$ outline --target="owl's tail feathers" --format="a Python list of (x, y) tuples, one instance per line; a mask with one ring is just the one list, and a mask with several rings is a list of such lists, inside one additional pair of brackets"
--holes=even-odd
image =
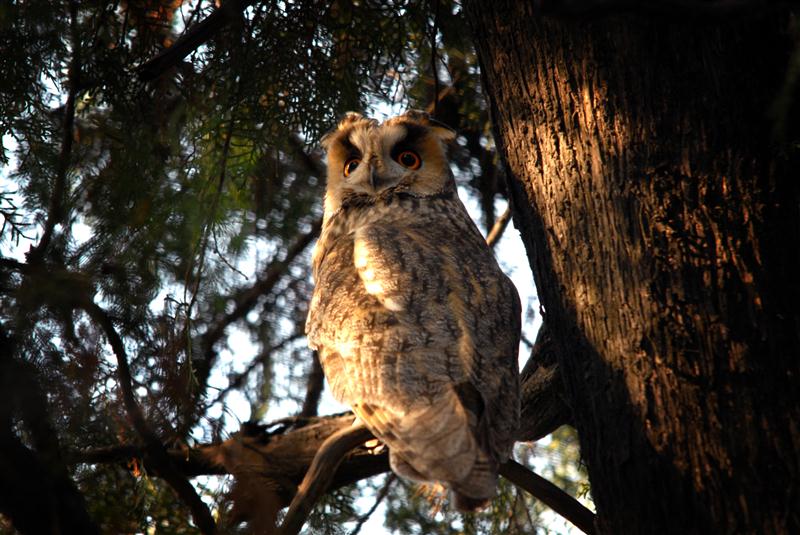
[(496, 463), (480, 450), (478, 456), (470, 472), (463, 480), (450, 483), (453, 494), (453, 504), (458, 510), (466, 512), (476, 511), (486, 506), (495, 495), (498, 477)]

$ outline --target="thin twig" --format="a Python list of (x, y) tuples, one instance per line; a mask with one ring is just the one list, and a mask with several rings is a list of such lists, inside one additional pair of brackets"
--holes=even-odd
[(261, 353), (251, 361), (245, 369), (230, 380), (227, 386), (220, 391), (211, 403), (206, 404), (206, 409), (220, 402), (234, 389), (241, 387), (246, 379), (256, 368), (260, 364), (264, 362), (264, 357), (294, 341), (305, 336), (304, 334), (296, 333), (285, 338), (279, 342), (271, 346), (265, 351)]
[[(235, 303), (234, 309), (209, 326), (208, 330), (201, 336), (201, 356), (192, 360), (194, 368), (195, 387), (199, 393), (205, 388), (212, 367), (216, 358), (215, 346), (224, 335), (227, 328), (233, 323), (244, 317), (258, 302), (260, 297), (269, 294), (280, 281), (293, 261), (314, 241), (321, 231), (322, 222), (321, 218), (313, 222), (310, 230), (299, 237), (297, 241), (289, 247), (283, 260), (272, 262), (254, 284), (240, 292), (234, 299)], [(184, 436), (192, 426), (195, 413), (187, 411), (177, 431), (179, 436)]]
[(117, 375), (125, 408), (135, 430), (144, 441), (148, 459), (157, 469), (162, 478), (167, 482), (190, 509), (195, 522), (202, 533), (210, 535), (216, 532), (215, 523), (209, 509), (200, 498), (191, 484), (175, 467), (162, 443), (148, 423), (141, 408), (135, 399), (132, 387), (132, 379), (124, 344), (107, 313), (94, 302), (85, 303), (84, 308), (89, 315), (103, 330), (117, 358)]
[(384, 484), (377, 495), (375, 501), (368, 511), (362, 515), (358, 517), (357, 523), (350, 535), (357, 535), (360, 531), (365, 522), (369, 519), (388, 494), (390, 488), (396, 479), (396, 476), (393, 472), (388, 475)]
[[(192, 254), (193, 257), (196, 251), (199, 256), (195, 279), (192, 289), (192, 295), (187, 307), (186, 316), (187, 324), (191, 317), (192, 310), (196, 301), (205, 266), (206, 252), (209, 236), (214, 228), (216, 215), (227, 174), (227, 162), (234, 130), (235, 119), (232, 112), (225, 135), (222, 149), (220, 170), (215, 193), (202, 234)], [(193, 266), (191, 262), (187, 264), (184, 287), (184, 301), (186, 301), (186, 295)]]
[(300, 236), (298, 240), (289, 248), (283, 260), (271, 263), (262, 276), (249, 288), (241, 293), (236, 299), (236, 305), (230, 313), (224, 316), (204, 334), (203, 341), (206, 352), (211, 351), (214, 344), (222, 338), (225, 330), (229, 325), (245, 316), (257, 302), (260, 297), (270, 292), (278, 282), (281, 276), (292, 261), (303, 252), (318, 235), (321, 229), (321, 218), (312, 223), (312, 228), (306, 233)]
[(521, 334), (521, 340), (528, 348), (529, 349), (533, 349), (535, 344), (526, 336), (524, 334)]
[(512, 213), (510, 204), (504, 212), (495, 222), (486, 239), (488, 245), (493, 248), (502, 236), (511, 218)]
[(320, 496), (325, 493), (338, 467), (346, 456), (352, 449), (373, 437), (372, 433), (361, 424), (357, 424), (338, 431), (332, 435), (321, 445), (298, 490), (290, 505), (283, 522), (277, 532), (281, 535), (294, 535), (298, 534)]
[(585, 533), (591, 535), (595, 533), (594, 521), (595, 514), (557, 486), (526, 468), (513, 460), (510, 460), (500, 466), (499, 473), (517, 486), (525, 490), (573, 524)]

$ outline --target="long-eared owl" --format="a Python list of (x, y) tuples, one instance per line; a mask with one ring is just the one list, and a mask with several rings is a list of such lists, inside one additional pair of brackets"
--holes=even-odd
[(314, 291), (306, 328), (310, 347), (317, 349), (334, 397), (350, 406), (359, 419), (388, 446), (392, 471), (413, 480), (442, 482), (452, 489), (456, 508), (469, 511), (485, 505), (495, 493), (498, 465), (509, 457), (519, 417), (518, 347), (520, 335), (520, 303), (515, 287), (500, 269), (492, 253), (458, 197), (446, 150), (456, 134), (421, 112), (409, 112), (381, 123), (351, 112), (322, 142), (327, 151), (328, 176), (323, 228), (313, 256)]

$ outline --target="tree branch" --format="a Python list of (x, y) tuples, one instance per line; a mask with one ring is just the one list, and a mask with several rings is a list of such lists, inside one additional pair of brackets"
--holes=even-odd
[[(185, 477), (193, 477), (203, 475), (225, 475), (229, 473), (224, 467), (211, 461), (211, 457), (216, 454), (218, 446), (213, 444), (191, 448), (166, 450), (173, 466)], [(147, 449), (135, 444), (120, 444), (120, 445), (96, 448), (89, 450), (71, 452), (66, 455), (68, 464), (117, 464), (127, 466), (132, 459), (147, 459)], [(157, 476), (161, 475), (158, 466), (148, 466), (150, 473)]]
[(510, 203), (504, 212), (495, 222), (486, 239), (487, 244), (492, 248), (493, 248), (502, 236), (511, 218), (512, 212)]
[(282, 524), (278, 530), (280, 535), (294, 535), (298, 534), (320, 496), (325, 493), (338, 467), (344, 458), (352, 449), (373, 437), (372, 433), (359, 423), (342, 429), (330, 436), (320, 447), (291, 504)]
[[(254, 357), (245, 369), (231, 378), (227, 386), (218, 392), (217, 396), (209, 403), (205, 405), (206, 409), (222, 401), (232, 391), (241, 387), (249, 375), (272, 353), (282, 348), (288, 344), (306, 335), (296, 333), (283, 339), (279, 342), (271, 346)], [(306, 416), (316, 416), (316, 414), (310, 415)]]
[(93, 302), (89, 302), (83, 307), (89, 315), (102, 329), (117, 358), (117, 373), (124, 406), (134, 428), (144, 442), (148, 461), (157, 469), (161, 476), (173, 489), (184, 503), (189, 507), (195, 522), (202, 533), (210, 535), (216, 531), (215, 523), (208, 508), (200, 498), (191, 484), (174, 466), (162, 443), (147, 422), (140, 407), (135, 399), (132, 387), (132, 378), (124, 345), (110, 318), (103, 309)]
[(188, 55), (213, 37), (223, 27), (241, 17), (243, 10), (251, 4), (253, 0), (226, 0), (222, 5), (203, 20), (190, 28), (169, 47), (136, 69), (141, 80), (148, 81), (155, 79), (171, 68), (176, 66)]
[[(233, 323), (241, 319), (257, 304), (260, 297), (269, 293), (279, 282), (289, 266), (317, 237), (321, 230), (322, 222), (321, 218), (313, 222), (310, 230), (301, 236), (289, 247), (283, 260), (272, 262), (252, 286), (242, 291), (236, 296), (234, 309), (211, 325), (201, 338), (201, 357), (193, 359), (195, 378), (200, 390), (204, 389), (212, 367), (216, 358), (215, 346), (224, 335), (227, 328)], [(177, 435), (183, 436), (188, 430), (192, 423), (193, 416), (186, 416)]]
[(283, 260), (271, 263), (265, 272), (253, 285), (242, 292), (235, 299), (236, 303), (234, 309), (223, 317), (213, 325), (209, 329), (202, 337), (204, 351), (207, 358), (213, 347), (222, 337), (226, 328), (231, 324), (245, 316), (255, 305), (260, 297), (270, 292), (279, 281), (289, 264), (307, 248), (317, 237), (321, 231), (322, 220), (318, 219), (312, 223), (312, 228), (306, 233), (300, 236), (298, 240), (289, 248)]
[(537, 440), (551, 433), (562, 425), (569, 424), (572, 420), (571, 410), (563, 397), (563, 384), (559, 371), (556, 346), (546, 321), (539, 330), (529, 358), (520, 375), (521, 395), (522, 399), (520, 425), (515, 438), (519, 441), (532, 441)]
[(594, 523), (595, 515), (574, 498), (552, 483), (531, 471), (513, 460), (510, 460), (500, 466), (499, 472), (517, 486), (525, 490), (586, 533), (591, 535), (595, 533)]
[[(293, 497), (307, 475), (323, 443), (335, 433), (351, 429), (354, 418), (351, 412), (347, 414), (315, 418), (294, 418), (284, 419), (285, 423), (274, 423), (269, 426), (245, 426), (242, 431), (223, 443), (207, 450), (211, 462), (222, 465), (236, 477), (232, 494), (235, 504), (234, 517), (248, 521), (254, 533), (274, 533), (278, 512), (291, 503)], [(333, 477), (327, 490), (338, 488), (389, 470), (388, 455), (385, 449), (379, 452), (363, 447), (359, 447), (348, 453), (338, 469), (333, 468), (328, 475)], [(269, 432), (277, 424), (277, 429)]]

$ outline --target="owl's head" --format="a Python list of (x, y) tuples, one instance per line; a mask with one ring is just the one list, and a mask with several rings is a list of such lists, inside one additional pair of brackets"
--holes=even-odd
[(328, 181), (325, 202), (325, 214), (332, 214), (340, 208), (343, 200), (349, 195), (377, 196), (389, 189), (393, 188), (420, 196), (435, 195), (455, 186), (447, 157), (447, 144), (453, 141), (455, 134), (452, 130), (431, 120), (425, 112), (410, 111), (381, 123), (356, 113), (350, 113), (339, 123), (338, 127), (323, 138), (322, 144), (327, 150)]

